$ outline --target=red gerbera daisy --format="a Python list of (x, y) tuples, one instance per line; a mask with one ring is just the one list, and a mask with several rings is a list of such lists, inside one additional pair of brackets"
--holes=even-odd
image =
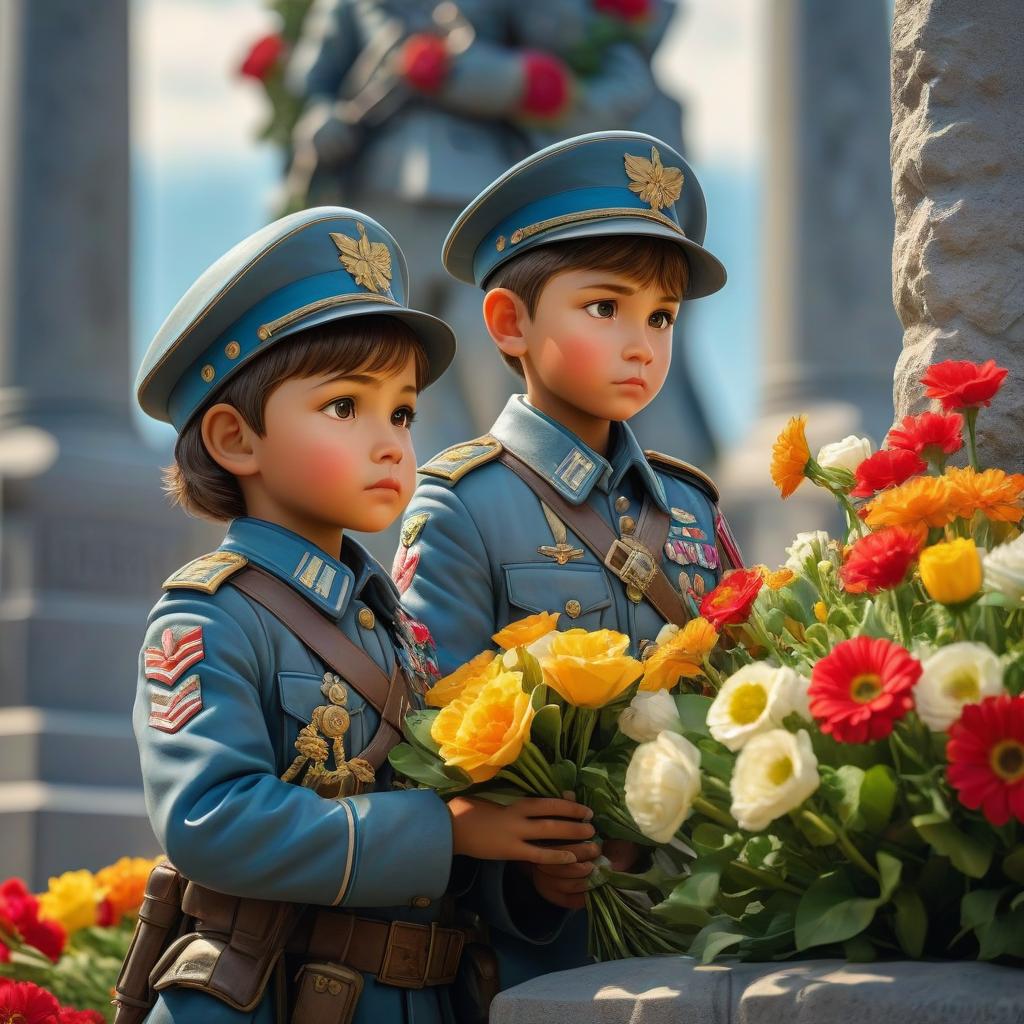
[(284, 40), (278, 35), (272, 34), (261, 38), (254, 43), (239, 69), (241, 75), (264, 81), (278, 63), (283, 53), (285, 46)]
[(926, 412), (917, 416), (906, 416), (900, 425), (891, 429), (886, 441), (890, 448), (910, 451), (931, 462), (943, 463), (946, 457), (963, 447), (964, 417), (956, 412), (944, 413)]
[(981, 364), (968, 361), (949, 360), (931, 366), (921, 379), (927, 396), (939, 400), (946, 411), (990, 405), (992, 399), (999, 390), (1009, 370), (998, 366), (992, 358)]
[(913, 707), (912, 690), (922, 671), (922, 665), (901, 646), (886, 639), (861, 636), (843, 641), (815, 665), (808, 693), (811, 714), (819, 721), (821, 729), (843, 743), (864, 743), (881, 739), (890, 734), (894, 723)]
[(897, 449), (895, 450), (881, 450), (861, 462), (855, 470), (856, 486), (850, 493), (855, 497), (870, 497), (877, 492), (902, 483), (911, 477), (927, 471), (927, 465), (920, 456), (910, 451)]
[(987, 820), (994, 825), (1002, 826), (1012, 817), (1024, 824), (1024, 696), (1013, 697), (1004, 693), (964, 707), (960, 719), (950, 727), (947, 751), (949, 783), (956, 789), (961, 803), (972, 809), (980, 809)]
[(848, 551), (845, 563), (839, 573), (845, 589), (852, 593), (876, 593), (880, 590), (894, 588), (902, 583), (921, 550), (923, 541), (917, 530), (897, 526), (884, 529), (861, 538)]
[(704, 596), (700, 608), (700, 614), (712, 624), (718, 632), (725, 626), (745, 622), (749, 616), (751, 608), (763, 584), (763, 578), (757, 569), (738, 569), (726, 574), (718, 585)]
[(57, 1000), (51, 993), (30, 982), (16, 982), (4, 979), (0, 981), (0, 1024), (58, 1024), (60, 1006)]

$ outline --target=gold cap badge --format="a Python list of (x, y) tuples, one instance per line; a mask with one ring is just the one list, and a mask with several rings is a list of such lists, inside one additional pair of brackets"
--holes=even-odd
[(663, 165), (657, 148), (652, 146), (650, 160), (638, 155), (624, 154), (624, 160), (626, 172), (630, 179), (629, 188), (655, 210), (672, 205), (677, 201), (683, 188), (684, 178), (682, 170), (675, 167), (667, 167)]
[(356, 239), (339, 232), (331, 232), (330, 236), (340, 252), (340, 261), (354, 279), (356, 284), (376, 293), (389, 291), (392, 274), (392, 264), (390, 250), (385, 243), (371, 241), (367, 238), (363, 223), (356, 223), (360, 238)]

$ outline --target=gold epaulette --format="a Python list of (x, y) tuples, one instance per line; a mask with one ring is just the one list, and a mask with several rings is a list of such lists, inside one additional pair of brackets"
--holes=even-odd
[(708, 475), (698, 468), (686, 462), (653, 450), (645, 450), (644, 454), (652, 466), (657, 469), (662, 469), (677, 476), (688, 478), (710, 494), (713, 501), (718, 503), (720, 495), (718, 487)]
[(457, 444), (443, 451), (419, 469), (420, 473), (455, 483), (472, 470), (492, 460), (502, 453), (503, 445), (489, 434), (471, 441)]
[(168, 577), (162, 585), (165, 590), (178, 588), (198, 590), (208, 594), (214, 594), (225, 580), (247, 565), (249, 561), (243, 556), (226, 550), (217, 550), (194, 559)]

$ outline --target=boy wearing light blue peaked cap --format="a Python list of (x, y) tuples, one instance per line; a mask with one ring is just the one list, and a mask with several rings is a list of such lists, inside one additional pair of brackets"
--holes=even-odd
[(153, 872), (135, 943), (118, 982), (119, 1021), (180, 1022), (453, 1022), (450, 986), (459, 972), (468, 933), (442, 912), (442, 897), (472, 886), (473, 871), (454, 872), (455, 856), (569, 862), (571, 853), (526, 844), (556, 816), (565, 841), (593, 835), (585, 807), (558, 800), (527, 820), (526, 812), (463, 799), (447, 805), (431, 790), (395, 790), (387, 753), (399, 740), (403, 717), (438, 673), (428, 631), (404, 612), (388, 575), (347, 530), (383, 530), (401, 513), (414, 487), (415, 463), (409, 432), (418, 393), (442, 373), (454, 354), (454, 338), (446, 324), (409, 306), (406, 262), (390, 233), (366, 215), (342, 208), (317, 208), (285, 217), (254, 234), (211, 266), (176, 305), (144, 358), (137, 391), (141, 407), (180, 431), (167, 488), (187, 511), (230, 523), (221, 546), (171, 574), (150, 616), (140, 660), (134, 718), (148, 811), (155, 834), (177, 871), (164, 864)]
[[(487, 435), (452, 447), (427, 463), (408, 512), (393, 572), (408, 608), (433, 630), (441, 671), (450, 672), (487, 646), (492, 635), (510, 622), (540, 611), (559, 612), (561, 628), (614, 629), (630, 636), (632, 654), (639, 657), (667, 623), (685, 625), (725, 569), (742, 563), (718, 506), (718, 490), (701, 470), (668, 455), (641, 449), (627, 421), (655, 398), (668, 375), (673, 325), (684, 302), (712, 294), (725, 284), (725, 269), (704, 246), (706, 207), (699, 181), (681, 156), (656, 137), (612, 130), (569, 139), (542, 150), (513, 167), (480, 194), (457, 219), (444, 244), (442, 259), (451, 275), (484, 288), (483, 313), (488, 332), (504, 360), (524, 378), (526, 393), (513, 396)], [(541, 892), (553, 910), (580, 908), (597, 843), (576, 846), (577, 865), (523, 870), (484, 865), (492, 919), (498, 924), (503, 985), (584, 961), (581, 920), (563, 930), (549, 914), (545, 933), (509, 893)], [(606, 843), (605, 851), (627, 864), (637, 851)], [(524, 910), (504, 916), (504, 906)]]

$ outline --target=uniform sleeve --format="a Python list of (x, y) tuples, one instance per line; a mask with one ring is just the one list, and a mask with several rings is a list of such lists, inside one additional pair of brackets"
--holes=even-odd
[(546, 944), (556, 940), (572, 913), (545, 900), (536, 890), (530, 874), (519, 865), (506, 861), (482, 861), (472, 888), (465, 899), (490, 926), (522, 940), (536, 944)]
[(429, 516), (415, 542), (404, 556), (416, 560), (415, 569), (402, 601), (413, 617), (427, 625), (437, 646), (438, 664), (442, 674), (448, 674), (488, 647), (497, 627), (495, 619), (495, 599), (489, 561), (480, 532), (471, 514), (454, 490), (426, 480), (420, 484), (407, 513), (406, 522), (420, 512)]
[(333, 801), (278, 778), (274, 750), (261, 703), (261, 680), (276, 708), (276, 680), (263, 680), (265, 667), (273, 664), (261, 621), (242, 595), (224, 590), (212, 597), (190, 592), (164, 600), (153, 611), (141, 660), (134, 718), (148, 811), (153, 828), (169, 858), (185, 876), (211, 888), (234, 895), (328, 905), (393, 906), (408, 904), (416, 897), (440, 898), (447, 886), (452, 860), (450, 815), (438, 795), (428, 791), (383, 792)]

